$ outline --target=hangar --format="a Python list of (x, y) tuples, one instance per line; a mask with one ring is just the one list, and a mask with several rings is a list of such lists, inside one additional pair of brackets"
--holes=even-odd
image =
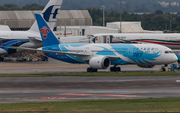
[[(0, 25), (5, 25), (9, 26), (11, 30), (27, 30), (31, 27), (35, 20), (35, 18), (34, 14), (36, 13), (40, 14), (42, 12), (39, 10), (37, 11), (0, 11)], [(57, 17), (57, 21), (55, 27), (60, 26), (92, 26), (92, 19), (88, 11), (89, 10), (60, 10), (59, 15)]]

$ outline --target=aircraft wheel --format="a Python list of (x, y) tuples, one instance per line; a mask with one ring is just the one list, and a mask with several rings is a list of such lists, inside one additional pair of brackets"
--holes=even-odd
[(87, 68), (87, 72), (91, 72), (91, 69), (89, 68)]
[(112, 68), (111, 66), (110, 71), (113, 72), (113, 67)]
[(111, 67), (110, 70), (112, 72), (120, 72), (121, 70), (121, 68), (119, 67)]
[(117, 67), (117, 71), (120, 72), (121, 72), (121, 68), (119, 67)]
[(98, 70), (99, 69), (87, 68), (87, 72), (97, 72)]
[(98, 70), (97, 69), (93, 69), (93, 72), (97, 72)]
[(165, 72), (167, 70), (164, 68), (162, 68), (162, 71)]
[(2, 57), (0, 57), (0, 61), (4, 61), (4, 58)]

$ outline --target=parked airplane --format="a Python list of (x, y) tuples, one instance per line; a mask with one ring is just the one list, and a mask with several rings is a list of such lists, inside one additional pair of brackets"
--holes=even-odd
[[(135, 64), (141, 67), (147, 68), (151, 68), (155, 66), (155, 65), (159, 65), (172, 63), (177, 61), (177, 57), (172, 51), (172, 50), (167, 47), (159, 45), (151, 44), (86, 44), (79, 43), (77, 44), (61, 44), (55, 36), (54, 34), (44, 20), (41, 15), (37, 14), (35, 14), (39, 28), (44, 47), (36, 49), (18, 47), (20, 49), (26, 50), (39, 51), (43, 52), (48, 56), (55, 59), (70, 63), (85, 64), (89, 64), (90, 66), (91, 67), (87, 69), (87, 72), (97, 72), (98, 69), (107, 69), (110, 65), (114, 65), (115, 66), (110, 68), (111, 71), (121, 71), (120, 67), (115, 67), (118, 65), (122, 65)], [(10, 48), (15, 49), (17, 49), (17, 47), (10, 47)], [(165, 71), (165, 68), (162, 69)]]
[[(4, 47), (0, 47), (0, 61), (2, 61), (5, 59), (1, 56), (3, 55), (10, 54), (18, 52), (22, 52), (23, 51), (18, 49), (14, 49), (4, 48), (7, 47), (15, 46), (19, 47), (23, 47), (34, 48), (42, 47), (43, 45), (41, 39), (41, 35), (40, 37), (39, 30), (37, 24), (37, 22), (35, 21), (31, 28), (27, 31), (13, 31), (9, 30), (5, 31), (0, 31), (0, 45), (5, 47)], [(50, 0), (44, 9), (41, 13), (41, 14), (46, 21), (49, 25), (51, 29), (53, 29), (57, 19), (56, 17), (61, 6), (63, 0)]]
[(149, 43), (154, 44), (160, 44), (168, 47), (172, 49), (180, 49), (180, 34), (175, 33), (167, 34), (151, 34), (135, 33), (137, 34), (131, 33), (133, 34), (129, 33), (130, 34), (124, 33), (101, 33), (97, 34), (94, 34), (94, 37), (97, 37), (95, 41), (97, 43), (99, 43), (100, 40), (104, 40), (105, 39), (100, 39), (100, 37), (106, 37), (106, 38), (108, 37), (110, 41), (109, 43), (132, 43), (145, 44)]

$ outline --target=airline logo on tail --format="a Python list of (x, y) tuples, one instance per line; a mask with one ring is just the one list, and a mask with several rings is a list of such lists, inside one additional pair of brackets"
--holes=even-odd
[(40, 32), (42, 33), (44, 39), (48, 38), (47, 37), (47, 35), (50, 31), (47, 27), (43, 26), (45, 27), (41, 28)]
[(54, 6), (50, 6), (43, 14), (43, 18), (47, 21), (45, 22), (51, 22), (55, 21), (56, 17), (58, 13), (58, 10), (60, 10), (60, 6), (58, 4), (57, 6), (53, 5)]
[(97, 42), (94, 42), (98, 40), (99, 39), (96, 37), (91, 40), (95, 43)]

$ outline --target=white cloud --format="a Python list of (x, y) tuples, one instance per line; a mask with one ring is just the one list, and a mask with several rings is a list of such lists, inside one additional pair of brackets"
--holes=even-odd
[(166, 7), (170, 4), (168, 3), (167, 3), (163, 1), (164, 2), (158, 2), (161, 6)]
[(166, 7), (169, 5), (174, 6), (179, 6), (179, 3), (175, 2), (169, 3), (167, 3), (163, 1), (164, 2), (158, 2), (161, 6)]
[(172, 1), (171, 6), (179, 6), (179, 3), (173, 2)]

